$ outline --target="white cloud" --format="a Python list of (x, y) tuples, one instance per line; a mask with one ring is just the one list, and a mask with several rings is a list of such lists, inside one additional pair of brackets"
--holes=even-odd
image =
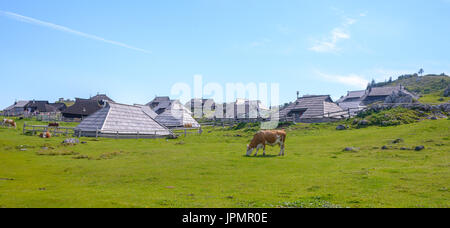
[(129, 49), (146, 53), (150, 53), (151, 52), (144, 49), (138, 48), (119, 42), (110, 40), (100, 37), (75, 30), (59, 25), (43, 21), (29, 17), (28, 17), (14, 13), (5, 11), (0, 11), (0, 15), (1, 14), (12, 19), (30, 24), (37, 25), (49, 28), (60, 31), (79, 36), (94, 40), (95, 40)]
[(358, 89), (362, 89), (366, 88), (369, 82), (369, 81), (362, 76), (356, 74), (342, 75), (326, 74), (316, 70), (315, 74), (329, 81), (354, 87)]
[(342, 27), (338, 27), (333, 29), (330, 33), (330, 37), (326, 39), (322, 40), (315, 40), (315, 45), (310, 48), (310, 50), (318, 52), (335, 52), (340, 50), (341, 49), (337, 47), (338, 42), (342, 40), (349, 39), (350, 39), (350, 35), (348, 32), (344, 31)]
[[(337, 52), (341, 50), (338, 46), (338, 43), (344, 40), (350, 39), (351, 37), (349, 30), (349, 27), (356, 23), (357, 21), (356, 19), (347, 17), (346, 16), (342, 16), (343, 20), (342, 24), (340, 26), (333, 28), (328, 36), (328, 37), (320, 39), (314, 39), (313, 42), (313, 46), (309, 48), (309, 50), (317, 52), (326, 53), (330, 53)], [(366, 16), (366, 14), (361, 12), (360, 17), (362, 17)]]

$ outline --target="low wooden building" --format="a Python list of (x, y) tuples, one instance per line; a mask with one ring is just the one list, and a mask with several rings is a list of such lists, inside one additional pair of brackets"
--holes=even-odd
[(214, 100), (212, 99), (192, 99), (188, 102), (187, 102), (185, 106), (192, 112), (194, 117), (197, 118), (203, 118), (201, 117), (211, 118), (214, 116), (215, 104)]
[(27, 104), (31, 101), (16, 101), (14, 104), (4, 109), (2, 115), (7, 116), (19, 116), (23, 115), (27, 112), (26, 108)]
[(164, 126), (151, 117), (145, 107), (141, 106), (120, 104), (111, 102), (107, 102), (104, 107), (84, 119), (75, 129), (75, 135), (79, 136), (92, 137), (126, 138), (146, 138), (165, 137), (171, 135), (172, 133), (169, 129)]
[(50, 104), (48, 101), (40, 101), (32, 100), (34, 101), (30, 101), (25, 107), (25, 108), (28, 112), (33, 114), (48, 113), (55, 113), (60, 111), (55, 107), (51, 105)]
[(155, 97), (153, 100), (146, 104), (148, 106), (155, 112), (159, 115), (166, 111), (166, 109), (170, 107), (173, 101), (167, 96), (164, 96), (160, 97)]
[(103, 104), (105, 102), (110, 102), (114, 103), (115, 101), (113, 100), (105, 94), (98, 94), (95, 96), (90, 98), (90, 100), (94, 100), (99, 101), (100, 104)]
[(280, 121), (288, 120), (287, 121), (291, 120), (297, 122), (325, 122), (342, 119), (348, 117), (348, 112), (345, 111), (333, 102), (332, 98), (328, 95), (307, 95), (299, 98), (284, 109), (280, 111)]
[(63, 117), (69, 119), (81, 119), (85, 118), (101, 109), (103, 106), (100, 101), (96, 100), (88, 99), (76, 98), (75, 104), (69, 107), (65, 110), (62, 113)]
[(341, 97), (337, 102), (340, 107), (345, 110), (350, 110), (353, 116), (360, 110), (364, 109), (367, 106), (379, 102), (386, 102), (388, 97), (396, 93), (402, 92), (401, 93), (411, 97), (413, 99), (419, 99), (416, 95), (408, 91), (402, 86), (398, 86), (394, 87), (377, 87), (369, 88), (366, 90), (353, 91), (349, 91), (346, 96)]
[(177, 100), (174, 100), (168, 108), (162, 113), (158, 115), (155, 119), (157, 121), (168, 128), (199, 128), (201, 127), (199, 123), (192, 117), (192, 113), (184, 106)]

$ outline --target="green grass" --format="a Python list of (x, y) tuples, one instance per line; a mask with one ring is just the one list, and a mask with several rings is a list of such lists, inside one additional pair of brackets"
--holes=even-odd
[(436, 93), (427, 94), (423, 95), (420, 99), (419, 97), (419, 102), (429, 104), (437, 104), (450, 103), (450, 97), (443, 97), (443, 92), (434, 92)]
[[(450, 207), (450, 120), (443, 119), (434, 121), (428, 120), (405, 125), (386, 127), (372, 127), (342, 131), (335, 131), (336, 124), (299, 124), (287, 127), (288, 135), (285, 157), (277, 157), (279, 148), (269, 148), (267, 157), (245, 157), (245, 147), (254, 132), (245, 128), (236, 130), (218, 128), (206, 128), (202, 136), (192, 135), (174, 140), (158, 139), (154, 140), (134, 139), (126, 140), (81, 138), (88, 143), (74, 146), (60, 146), (61, 138), (42, 139), (37, 137), (21, 135), (21, 130), (0, 128), (0, 207), (219, 207)], [(401, 147), (412, 148), (422, 144), (427, 148), (422, 151), (400, 150)], [(356, 147), (357, 151), (343, 152), (344, 147)], [(402, 138), (404, 142), (392, 144), (396, 138)], [(381, 150), (387, 144), (391, 149)]]

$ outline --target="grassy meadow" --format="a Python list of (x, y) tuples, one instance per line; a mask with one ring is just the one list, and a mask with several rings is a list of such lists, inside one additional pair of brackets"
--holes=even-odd
[[(63, 136), (47, 139), (22, 135), (20, 120), (18, 130), (0, 128), (0, 207), (194, 207), (198, 208), (213, 207), (391, 207), (450, 207), (450, 121), (446, 119), (423, 121), (404, 125), (385, 127), (372, 126), (367, 128), (335, 131), (336, 124), (298, 124), (287, 127), (286, 157), (278, 157), (279, 147), (268, 148), (268, 156), (245, 157), (245, 148), (255, 131), (254, 127), (235, 130), (220, 127), (204, 129), (203, 135), (191, 135), (173, 140), (159, 139), (133, 139), (125, 140), (80, 138), (87, 143), (74, 146), (62, 146)], [(426, 146), (421, 152), (410, 149), (420, 145)], [(399, 138), (404, 139), (396, 145), (392, 141)], [(343, 151), (347, 147), (354, 147), (355, 151)]]

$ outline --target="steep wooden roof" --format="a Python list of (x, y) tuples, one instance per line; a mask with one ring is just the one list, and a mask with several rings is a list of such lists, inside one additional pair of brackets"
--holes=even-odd
[(76, 98), (75, 104), (69, 107), (64, 111), (61, 113), (66, 114), (88, 116), (94, 113), (102, 108), (102, 107), (97, 100), (87, 99)]
[(75, 129), (87, 132), (94, 132), (98, 129), (99, 133), (112, 134), (118, 133), (121, 134), (135, 134), (138, 132), (142, 135), (169, 135), (172, 133), (165, 127), (156, 121), (143, 110), (143, 106), (138, 106), (113, 103), (111, 102), (106, 104), (106, 106), (88, 117), (79, 124)]
[(89, 98), (92, 100), (100, 101), (115, 102), (105, 94), (97, 94), (96, 96)]
[(329, 95), (315, 95), (311, 96), (305, 96), (298, 99), (294, 102), (284, 109), (280, 111), (280, 117), (284, 117), (288, 115), (292, 112), (299, 111), (304, 112), (300, 118), (308, 119), (311, 118), (322, 118), (324, 114), (332, 112), (336, 112), (343, 111), (341, 108), (334, 103)]

